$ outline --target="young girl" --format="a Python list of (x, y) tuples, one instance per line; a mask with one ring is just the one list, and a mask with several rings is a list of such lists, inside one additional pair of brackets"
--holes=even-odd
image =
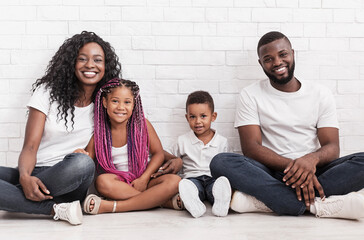
[(96, 214), (110, 212), (121, 212), (148, 209), (160, 206), (171, 208), (178, 206), (172, 202), (171, 198), (177, 194), (180, 177), (173, 174), (167, 174), (151, 180), (152, 174), (156, 172), (163, 162), (164, 154), (160, 141), (154, 129), (150, 123), (144, 116), (138, 85), (132, 81), (120, 79), (112, 79), (100, 89), (96, 97), (95, 120), (95, 128), (94, 135), (85, 151), (80, 149), (76, 150), (96, 157), (98, 164), (102, 169), (103, 173), (98, 176), (95, 183), (97, 191), (104, 197), (113, 201), (103, 199), (91, 193), (85, 200), (83, 206), (85, 213)]
[(86, 146), (92, 136), (93, 128), (93, 102), (99, 86), (104, 84), (106, 80), (119, 76), (121, 67), (113, 48), (94, 33), (85, 31), (66, 40), (56, 53), (48, 65), (45, 75), (33, 84), (33, 94), (28, 104), (29, 112), (25, 133), (24, 144), (19, 157), (18, 168), (0, 167), (0, 210), (38, 214), (53, 215), (55, 220), (65, 220), (73, 224), (82, 224), (82, 213), (80, 203), (85, 197), (88, 188), (94, 177), (95, 166), (92, 159), (83, 154), (76, 153), (70, 154), (74, 149)]

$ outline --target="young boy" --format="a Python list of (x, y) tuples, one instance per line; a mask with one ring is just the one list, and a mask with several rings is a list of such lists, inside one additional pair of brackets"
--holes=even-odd
[[(228, 212), (231, 198), (231, 189), (230, 184), (227, 178), (222, 176), (217, 179), (211, 177), (209, 165), (213, 157), (219, 153), (228, 151), (227, 139), (218, 134), (215, 130), (211, 129), (211, 122), (215, 121), (217, 114), (214, 110), (214, 103), (210, 93), (203, 91), (197, 91), (189, 94), (186, 104), (186, 118), (192, 131), (178, 137), (178, 141), (172, 148), (170, 153), (182, 158), (183, 162), (182, 173), (183, 180), (179, 184), (179, 189), (180, 197), (185, 207), (191, 214), (195, 218), (202, 216), (205, 212), (206, 208), (203, 201), (207, 199), (213, 206), (212, 213), (217, 216), (226, 216)], [(172, 155), (166, 153), (166, 158), (172, 158)]]

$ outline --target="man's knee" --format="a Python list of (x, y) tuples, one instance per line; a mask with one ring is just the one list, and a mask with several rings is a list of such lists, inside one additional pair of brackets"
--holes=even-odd
[(233, 161), (236, 157), (236, 155), (237, 155), (241, 156), (239, 154), (231, 153), (220, 153), (213, 157), (213, 158), (211, 162), (210, 163), (210, 167), (211, 173), (214, 178), (217, 178), (221, 176), (225, 176), (226, 175), (226, 171), (231, 171), (231, 165)]
[(223, 166), (225, 161), (226, 161), (226, 157), (227, 153), (220, 153), (216, 155), (215, 155), (211, 161), (210, 164), (210, 170), (212, 171), (216, 171), (222, 168), (220, 167)]

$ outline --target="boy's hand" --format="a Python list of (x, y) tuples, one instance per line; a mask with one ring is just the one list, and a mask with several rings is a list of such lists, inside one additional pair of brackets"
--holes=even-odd
[(89, 156), (89, 153), (83, 149), (77, 149), (72, 153), (82, 153)]
[(171, 173), (175, 174), (179, 172), (182, 167), (183, 163), (182, 159), (180, 158), (174, 158), (169, 160), (160, 167), (157, 172), (151, 175), (152, 178), (156, 178), (162, 175)]

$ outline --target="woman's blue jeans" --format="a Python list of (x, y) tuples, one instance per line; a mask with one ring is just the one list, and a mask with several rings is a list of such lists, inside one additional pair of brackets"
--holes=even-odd
[(50, 167), (35, 167), (31, 175), (38, 177), (45, 185), (53, 198), (52, 200), (47, 200), (38, 202), (26, 199), (21, 186), (19, 183), (19, 172), (17, 168), (0, 167), (0, 210), (3, 210), (13, 212), (19, 212), (50, 215), (52, 210), (54, 203), (71, 202), (77, 200), (82, 201), (85, 197), (88, 187), (92, 182), (94, 177), (95, 167), (93, 160), (87, 155), (79, 153), (73, 153), (65, 156), (65, 158), (60, 162)]
[[(279, 215), (300, 215), (304, 213), (306, 208), (304, 202), (297, 200), (296, 191), (289, 186), (286, 186), (282, 179), (284, 175), (282, 172), (273, 171), (262, 164), (240, 154), (230, 153), (220, 153), (213, 158), (210, 164), (211, 173), (214, 178), (225, 176), (229, 179), (232, 188), (250, 195), (261, 201), (272, 210)], [(356, 153), (335, 160), (323, 167), (317, 168), (316, 175), (324, 190), (326, 196), (335, 195), (344, 195), (351, 192), (360, 190), (364, 188), (364, 153)], [(318, 195), (316, 190), (316, 197)]]

